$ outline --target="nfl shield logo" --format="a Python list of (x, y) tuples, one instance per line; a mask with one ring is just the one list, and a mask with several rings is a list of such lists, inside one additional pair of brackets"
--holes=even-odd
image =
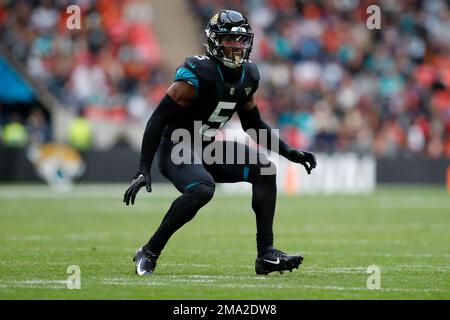
[(245, 92), (247, 96), (249, 95), (252, 90), (252, 88), (251, 87), (247, 87), (246, 89), (245, 87)]

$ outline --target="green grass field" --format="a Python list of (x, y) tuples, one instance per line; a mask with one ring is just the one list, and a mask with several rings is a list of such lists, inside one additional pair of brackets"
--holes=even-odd
[[(80, 186), (68, 194), (54, 194), (45, 186), (2, 185), (0, 189), (0, 299), (450, 299), (450, 196), (445, 189), (412, 187), (382, 188), (372, 195), (345, 196), (320, 196), (278, 197), (275, 221), (275, 245), (288, 253), (302, 252), (306, 256), (301, 268), (290, 273), (258, 276), (254, 273), (255, 247), (255, 220), (250, 205), (250, 196), (229, 196), (218, 190), (213, 201), (200, 211), (196, 218), (174, 235), (160, 259), (154, 276), (142, 278), (135, 275), (132, 259), (135, 249), (145, 242), (157, 226), (176, 193), (165, 186), (154, 186), (154, 194), (140, 193), (135, 207), (125, 207), (121, 201), (125, 185), (98, 185)], [(81, 290), (69, 290), (66, 286), (66, 270), (69, 265), (78, 265), (81, 270)], [(372, 264), (381, 268), (381, 290), (367, 289), (367, 268)]]

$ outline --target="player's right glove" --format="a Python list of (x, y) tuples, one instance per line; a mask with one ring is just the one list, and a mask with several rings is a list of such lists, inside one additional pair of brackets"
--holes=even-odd
[(151, 183), (150, 168), (144, 167), (139, 167), (139, 168), (131, 184), (126, 191), (124, 195), (123, 202), (125, 202), (128, 207), (130, 200), (132, 205), (134, 205), (135, 199), (137, 194), (142, 187), (145, 186), (147, 191), (150, 192), (152, 191), (151, 187)]

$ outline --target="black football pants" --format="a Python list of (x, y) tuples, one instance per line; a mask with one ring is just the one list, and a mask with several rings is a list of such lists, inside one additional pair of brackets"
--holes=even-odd
[[(175, 164), (172, 157), (172, 150), (177, 144), (164, 137), (158, 149), (158, 166), (162, 174), (173, 183), (176, 188), (182, 193), (172, 204), (157, 230), (146, 245), (146, 248), (155, 253), (160, 253), (172, 235), (181, 227), (195, 216), (199, 209), (209, 202), (213, 198), (216, 183), (230, 183), (246, 181), (252, 184), (252, 207), (256, 216), (257, 234), (257, 243), (258, 255), (262, 255), (265, 249), (273, 245), (273, 222), (276, 200), (276, 176), (273, 164), (262, 154), (255, 149), (234, 141), (216, 141), (211, 143), (210, 147), (214, 146), (224, 151), (222, 164), (216, 163), (208, 163), (191, 148), (190, 162), (186, 164)], [(238, 148), (244, 151), (244, 157), (242, 160), (242, 152), (238, 152)], [(230, 148), (235, 148), (233, 153), (229, 152)]]

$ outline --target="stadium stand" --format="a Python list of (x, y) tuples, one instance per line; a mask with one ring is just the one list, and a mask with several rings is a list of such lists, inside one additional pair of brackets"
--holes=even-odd
[[(81, 7), (82, 27), (80, 31), (70, 32), (66, 26), (67, 15), (66, 8), (73, 2), (44, 0), (40, 1), (21, 1), (3, 1), (0, 5), (0, 21), (1, 41), (19, 62), (26, 67), (26, 72), (34, 79), (44, 84), (47, 89), (60, 100), (61, 104), (71, 109), (74, 115), (83, 115), (92, 122), (98, 133), (95, 146), (101, 148), (110, 147), (120, 138), (121, 132), (117, 128), (122, 123), (135, 123), (139, 129), (145, 123), (153, 108), (163, 95), (171, 77), (161, 58), (160, 49), (152, 25), (152, 1), (141, 0), (113, 1), (104, 0), (75, 2)], [(10, 115), (4, 113), (3, 125), (7, 123)], [(18, 100), (29, 91), (21, 90), (25, 93), (18, 92)], [(4, 64), (0, 61), (0, 67)]]
[[(450, 9), (448, 3), (442, 0), (424, 1), (309, 1), (277, 0), (255, 1), (250, 0), (218, 1), (191, 0), (192, 6), (204, 25), (217, 10), (224, 7), (245, 12), (252, 23), (255, 34), (255, 42), (252, 58), (258, 65), (262, 76), (258, 97), (258, 103), (268, 117), (283, 130), (293, 144), (319, 151), (354, 151), (364, 153), (371, 152), (380, 157), (413, 156), (419, 155), (433, 158), (450, 157), (450, 33)], [(382, 21), (381, 30), (369, 30), (366, 26), (366, 8), (372, 4), (378, 4), (382, 9)]]
[[(366, 26), (366, 7), (373, 2), (365, 0), (334, 1), (252, 0), (214, 1), (190, 0), (191, 6), (198, 18), (198, 25), (186, 26), (195, 30), (201, 29), (214, 12), (222, 8), (235, 9), (247, 13), (256, 35), (252, 58), (258, 65), (262, 76), (257, 98), (259, 107), (272, 125), (280, 127), (283, 135), (294, 145), (318, 151), (351, 151), (374, 154), (386, 158), (420, 156), (432, 158), (450, 157), (450, 34), (450, 8), (444, 0), (396, 2), (388, 0), (376, 2), (382, 7), (382, 30), (369, 30)], [(68, 32), (65, 25), (67, 1), (38, 0), (34, 1), (6, 1), (0, 3), (0, 40), (26, 67), (28, 74), (41, 83), (75, 114), (82, 114), (93, 123), (94, 148), (110, 148), (125, 136), (126, 140), (135, 150), (139, 149), (141, 128), (171, 81), (173, 68), (166, 65), (153, 24), (155, 14), (152, 1), (142, 0), (108, 1), (76, 1), (82, 10), (84, 28), (79, 32)], [(2, 110), (0, 124), (6, 125), (12, 115)], [(0, 59), (0, 68), (6, 69), (5, 62)], [(19, 94), (27, 95), (27, 90), (18, 90)], [(52, 124), (44, 123), (43, 132)], [(133, 130), (121, 130), (124, 126)]]

